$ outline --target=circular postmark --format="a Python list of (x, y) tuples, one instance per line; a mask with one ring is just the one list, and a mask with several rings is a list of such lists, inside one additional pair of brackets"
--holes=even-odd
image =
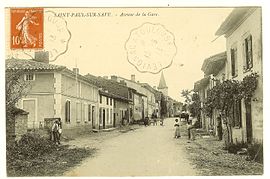
[(177, 48), (175, 44), (175, 39), (173, 34), (166, 29), (163, 25), (159, 24), (153, 24), (148, 22), (143, 24), (139, 27), (132, 30), (128, 39), (125, 44), (125, 49), (127, 53), (127, 58), (130, 63), (140, 72), (147, 72), (155, 74), (159, 73), (162, 70), (169, 67), (172, 63), (175, 56), (177, 52)]
[(61, 55), (67, 52), (68, 48), (68, 44), (71, 38), (71, 33), (67, 27), (67, 22), (61, 17), (56, 16), (56, 13), (52, 11), (45, 11), (45, 18), (44, 16), (45, 27), (44, 31), (45, 31), (44, 35), (44, 39), (45, 51), (49, 51), (49, 57), (50, 61), (54, 61)]

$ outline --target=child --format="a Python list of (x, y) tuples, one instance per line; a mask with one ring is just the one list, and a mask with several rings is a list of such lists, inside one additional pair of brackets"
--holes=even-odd
[(191, 122), (192, 121), (188, 121), (187, 124), (188, 138), (190, 141), (191, 137), (191, 131), (190, 131), (192, 127)]
[(174, 127), (176, 128), (175, 131), (175, 136), (173, 137), (177, 138), (181, 137), (180, 132), (180, 126), (178, 120), (179, 119), (175, 119), (175, 122)]

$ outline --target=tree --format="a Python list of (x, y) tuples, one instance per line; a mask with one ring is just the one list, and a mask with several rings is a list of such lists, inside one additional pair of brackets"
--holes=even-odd
[(161, 117), (164, 118), (167, 114), (167, 102), (164, 95), (162, 93), (161, 96)]
[(208, 117), (212, 117), (212, 113), (214, 109), (216, 109), (220, 111), (222, 115), (222, 119), (224, 124), (226, 125), (227, 135), (227, 139), (228, 143), (225, 144), (227, 145), (233, 142), (232, 133), (232, 111), (234, 103), (243, 99), (246, 101), (244, 102), (250, 101), (250, 100), (253, 95), (253, 94), (257, 87), (257, 81), (258, 75), (255, 73), (251, 73), (253, 74), (248, 75), (244, 78), (242, 82), (240, 82), (236, 80), (227, 80), (215, 86), (210, 90), (208, 92), (206, 100), (204, 104), (204, 111)]
[(181, 91), (181, 96), (185, 98), (185, 102), (188, 104), (190, 104), (190, 103), (192, 100), (192, 95), (191, 94), (192, 90), (185, 89)]
[(192, 116), (195, 117), (199, 118), (200, 113), (201, 109), (201, 103), (198, 93), (193, 93), (192, 96), (192, 101), (190, 105), (189, 106), (189, 110)]
[(15, 106), (19, 99), (20, 99), (29, 91), (30, 87), (29, 82), (25, 81), (23, 78), (24, 71), (22, 70), (15, 70), (13, 71), (9, 70), (7, 71), (6, 72), (6, 108), (7, 118), (8, 120), (8, 116), (12, 115), (12, 112), (15, 107)]

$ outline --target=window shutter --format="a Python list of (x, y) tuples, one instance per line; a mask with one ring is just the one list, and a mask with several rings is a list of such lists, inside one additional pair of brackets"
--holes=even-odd
[(231, 55), (231, 74), (233, 78), (235, 75), (235, 55), (233, 47), (230, 51)]
[(247, 68), (247, 62), (246, 49), (246, 41), (245, 39), (242, 45), (243, 53), (243, 71), (245, 72)]
[(252, 68), (253, 66), (253, 58), (252, 43), (252, 35), (250, 35), (248, 41), (250, 50), (249, 48), (249, 67)]

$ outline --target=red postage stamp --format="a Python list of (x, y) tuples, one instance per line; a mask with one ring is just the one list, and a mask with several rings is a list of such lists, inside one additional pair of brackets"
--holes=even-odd
[(43, 8), (13, 8), (10, 10), (11, 18), (11, 31), (10, 29), (11, 46), (10, 44), (11, 49), (42, 49), (44, 46), (44, 30), (43, 26), (44, 26), (43, 22), (44, 18)]

